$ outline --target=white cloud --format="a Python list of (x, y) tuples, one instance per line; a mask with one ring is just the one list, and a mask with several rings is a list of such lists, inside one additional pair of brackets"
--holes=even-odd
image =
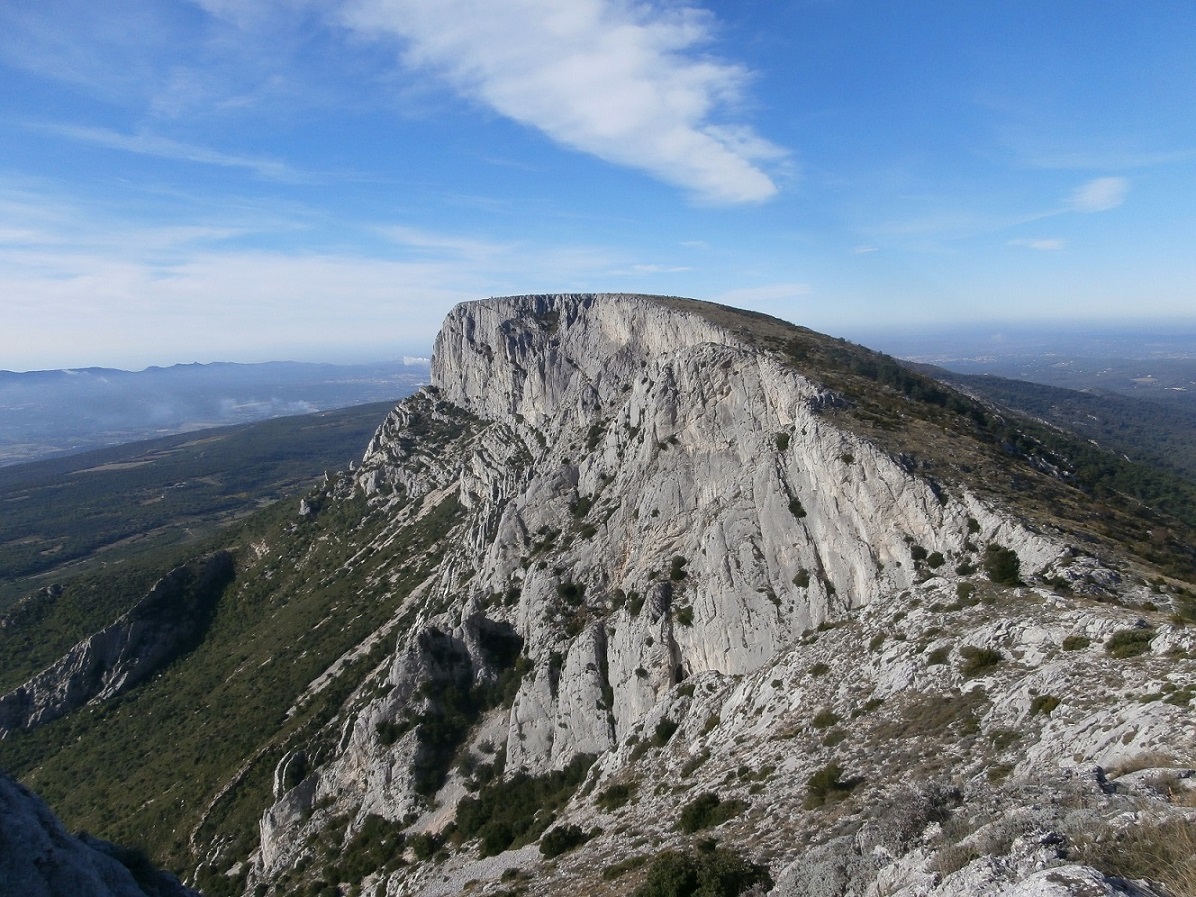
[(1120, 206), (1124, 201), (1129, 189), (1129, 181), (1121, 177), (1100, 177), (1092, 180), (1077, 188), (1072, 194), (1069, 201), (1071, 208), (1077, 211), (1092, 213), (1109, 210)]
[(717, 120), (718, 113), (736, 101), (748, 76), (742, 67), (712, 60), (694, 51), (710, 34), (710, 16), (684, 7), (657, 7), (617, 0), (460, 0), (354, 0), (344, 20), (361, 33), (404, 40), (406, 64), (439, 73), (460, 93), (483, 103), (503, 115), (538, 129), (559, 143), (688, 189), (702, 200), (721, 204), (768, 200), (778, 189), (760, 164), (782, 160), (786, 153), (745, 127)]
[(109, 129), (44, 123), (29, 126), (36, 129), (78, 141), (131, 153), (225, 167), (245, 169), (267, 179), (290, 182), (311, 181), (314, 176), (297, 170), (282, 162), (266, 158), (230, 154), (149, 134), (124, 134)]
[(854, 247), (852, 252), (855, 254), (870, 254), (878, 251), (878, 247), (870, 244), (862, 244)]

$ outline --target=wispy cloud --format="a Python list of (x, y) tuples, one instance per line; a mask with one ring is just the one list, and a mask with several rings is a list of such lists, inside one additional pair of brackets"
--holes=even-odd
[(690, 267), (660, 264), (644, 264), (636, 264), (631, 266), (631, 272), (638, 274), (668, 274), (679, 273), (691, 270)]
[(1059, 238), (1019, 238), (1008, 241), (1008, 245), (1030, 249), (1038, 251), (1060, 251), (1065, 248), (1065, 241)]
[(360, 32), (403, 40), (408, 65), (441, 74), (456, 90), (510, 118), (540, 130), (558, 143), (624, 166), (642, 170), (663, 181), (683, 187), (705, 201), (720, 203), (758, 202), (772, 197), (779, 188), (762, 166), (783, 159), (786, 153), (744, 126), (718, 120), (719, 113), (735, 104), (749, 75), (742, 67), (700, 56), (696, 49), (710, 37), (711, 17), (693, 8), (626, 3), (616, 0), (444, 0), (354, 0), (344, 20)]
[(1129, 181), (1122, 177), (1100, 177), (1089, 181), (1076, 189), (1069, 198), (1069, 206), (1076, 211), (1090, 213), (1110, 210), (1124, 203), (1129, 187)]
[(27, 127), (77, 141), (136, 154), (224, 167), (245, 169), (265, 179), (295, 183), (316, 180), (316, 175), (298, 170), (283, 162), (267, 158), (225, 153), (205, 147), (150, 134), (126, 134), (110, 129), (38, 122)]

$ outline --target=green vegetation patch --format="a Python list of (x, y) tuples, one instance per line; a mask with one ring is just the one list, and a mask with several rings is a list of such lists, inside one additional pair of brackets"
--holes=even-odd
[[(317, 516), (299, 519), (295, 505), (269, 507), (223, 532), (221, 542), (235, 548), (236, 577), (218, 600), (202, 646), (170, 664), (158, 676), (114, 700), (87, 707), (29, 733), (15, 733), (0, 743), (0, 764), (39, 792), (72, 829), (83, 828), (113, 842), (145, 846), (160, 866), (185, 869), (218, 840), (227, 845), (227, 856), (245, 858), (254, 847), (262, 808), (270, 804), (274, 768), (285, 753), (300, 749), (312, 756), (331, 749), (335, 733), (324, 728), (363, 679), (393, 647), (393, 636), (352, 660), (320, 692), (299, 700), (308, 686), (336, 660), (397, 616), (408, 593), (427, 578), (440, 560), (444, 540), (463, 515), (455, 496), (425, 511), (421, 522), (399, 532), (383, 549), (364, 556), (358, 551), (390, 524), (390, 515), (370, 509), (361, 495), (346, 500), (328, 500)], [(399, 633), (415, 619), (410, 612), (399, 620)], [(268, 545), (264, 553), (251, 552), (249, 545)], [(188, 836), (194, 830), (195, 856)]]
[(595, 802), (600, 808), (607, 812), (611, 812), (624, 806), (633, 800), (637, 791), (637, 783), (633, 780), (627, 782), (614, 784), (606, 788), (597, 795)]
[(756, 885), (763, 892), (774, 886), (767, 867), (750, 862), (737, 852), (705, 843), (696, 851), (663, 851), (655, 857), (644, 882), (634, 893), (634, 897), (736, 897)]
[(991, 542), (986, 548), (983, 560), (983, 569), (990, 580), (998, 585), (1015, 586), (1020, 585), (1020, 559), (1014, 550), (999, 545)]
[(686, 833), (693, 833), (703, 829), (719, 825), (743, 812), (747, 807), (747, 802), (736, 799), (721, 800), (714, 792), (704, 792), (683, 806), (677, 825), (678, 829)]
[(566, 768), (534, 778), (519, 772), (510, 780), (493, 782), (484, 787), (477, 797), (464, 797), (457, 805), (457, 828), (465, 838), (481, 838), (480, 855), (484, 857), (496, 855), (506, 850), (531, 843), (541, 836), (555, 820), (555, 814), (574, 795), (595, 759), (594, 755), (582, 754), (574, 758)]
[(1036, 696), (1032, 699), (1030, 707), (1030, 715), (1033, 716), (1039, 714), (1050, 716), (1055, 709), (1059, 706), (1060, 702), (1059, 698), (1053, 695), (1046, 694)]
[(1104, 648), (1107, 653), (1113, 657), (1123, 659), (1141, 655), (1150, 652), (1150, 644), (1155, 635), (1155, 630), (1148, 628), (1132, 628), (1119, 630), (1113, 633), (1105, 643)]
[(864, 782), (861, 777), (844, 778), (842, 768), (836, 763), (832, 762), (812, 774), (807, 781), (807, 795), (804, 802), (805, 809), (814, 809), (846, 797), (849, 793)]
[(1000, 651), (992, 648), (981, 648), (974, 646), (964, 646), (959, 649), (959, 654), (963, 661), (960, 667), (960, 671), (965, 678), (972, 678), (987, 673), (1003, 661), (1004, 657)]

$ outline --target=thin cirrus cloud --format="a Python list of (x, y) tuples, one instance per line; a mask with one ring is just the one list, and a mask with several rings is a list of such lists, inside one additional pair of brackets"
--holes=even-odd
[(300, 171), (287, 164), (273, 159), (224, 153), (204, 147), (149, 134), (126, 134), (103, 128), (42, 123), (29, 127), (84, 143), (137, 154), (247, 170), (262, 178), (286, 182), (303, 182), (315, 179), (314, 175)]
[(1110, 210), (1124, 203), (1129, 187), (1127, 179), (1120, 177), (1100, 177), (1089, 181), (1073, 191), (1069, 200), (1070, 207), (1077, 211), (1090, 213)]
[(1007, 245), (1039, 251), (1062, 251), (1065, 247), (1065, 242), (1059, 238), (1018, 238), (1009, 241)]
[(779, 188), (763, 166), (781, 162), (787, 154), (744, 125), (720, 121), (718, 115), (738, 100), (749, 74), (741, 67), (698, 55), (695, 49), (710, 37), (710, 17), (695, 9), (673, 7), (666, 10), (615, 0), (458, 0), (358, 0), (346, 9), (344, 23), (360, 33), (402, 41), (406, 65), (442, 76), (456, 91), (514, 120), (537, 129), (556, 142), (686, 189), (703, 201), (722, 204), (761, 202), (775, 195)]

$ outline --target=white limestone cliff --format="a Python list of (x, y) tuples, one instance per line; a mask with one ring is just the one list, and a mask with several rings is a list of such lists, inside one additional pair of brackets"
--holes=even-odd
[[(566, 766), (578, 753), (599, 755), (597, 778), (612, 782), (633, 763), (634, 747), (666, 716), (681, 724), (690, 760), (703, 749), (732, 758), (731, 743), (770, 741), (813, 705), (805, 673), (814, 661), (836, 668), (836, 657), (811, 654), (815, 632), (851, 619), (881, 637), (895, 629), (911, 600), (948, 603), (987, 543), (1015, 550), (1025, 575), (1115, 582), (1113, 571), (958, 484), (932, 484), (874, 442), (842, 428), (827, 411), (844, 401), (781, 358), (677, 301), (600, 294), (498, 298), (459, 306), (450, 313), (435, 344), (431, 387), (398, 407), (371, 442), (355, 477), (371, 501), (411, 520), (452, 496), (466, 509), (461, 538), (419, 595), (418, 625), (402, 635), (378, 696), (365, 700), (345, 724), (337, 753), (290, 788), (276, 788), (278, 801), (263, 819), (259, 872), (264, 880), (293, 861), (306, 837), (324, 823), (319, 810), (400, 819), (423, 812), (410, 771), (419, 747), (410, 721), (433, 705), (420, 687), (443, 678), (448, 655), (461, 682), (488, 683), (499, 673), (478, 636), (479, 619), (516, 634), (529, 666), (510, 706), (487, 717), (486, 733), (504, 732), (507, 769), (537, 775)], [(928, 667), (911, 645), (889, 643), (858, 667), (835, 670), (836, 691), (817, 697), (847, 713), (862, 689), (880, 701), (933, 685), (964, 690), (964, 677)], [(968, 631), (969, 644), (1015, 646), (1021, 657), (1053, 657), (1057, 633), (1045, 619), (1037, 628)], [(1114, 755), (1083, 718), (1067, 714), (1080, 764)], [(1137, 713), (1116, 735), (1133, 732), (1175, 732), (1175, 712), (1165, 709)], [(993, 718), (1024, 704), (1020, 685), (1010, 686)], [(422, 434), (457, 434), (444, 450), (424, 451)], [(809, 763), (792, 758), (789, 773), (804, 781)], [(424, 642), (431, 632), (444, 648), (436, 661)], [(698, 685), (693, 697), (679, 697), (681, 681)], [(1152, 730), (1142, 713), (1160, 716)]]

